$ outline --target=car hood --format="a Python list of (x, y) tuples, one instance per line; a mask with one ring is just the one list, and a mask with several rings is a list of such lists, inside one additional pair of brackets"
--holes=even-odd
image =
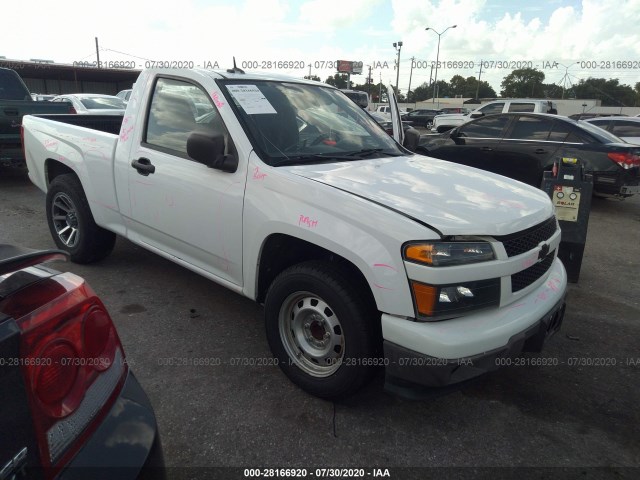
[(477, 169), (420, 155), (326, 164), (285, 167), (293, 174), (328, 185), (369, 200), (408, 216), (437, 230), (443, 235), (506, 235), (531, 227), (549, 218), (553, 211), (551, 202), (547, 195), (540, 190), (502, 176)]

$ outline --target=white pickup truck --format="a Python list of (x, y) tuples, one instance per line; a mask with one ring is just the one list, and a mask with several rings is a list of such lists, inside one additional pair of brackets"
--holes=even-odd
[(552, 114), (557, 114), (557, 109), (556, 104), (548, 100), (520, 99), (507, 99), (489, 102), (467, 114), (444, 114), (435, 116), (431, 131), (435, 133), (441, 133), (450, 130), (471, 120), (485, 115), (509, 112), (551, 113)]
[(348, 396), (365, 384), (380, 367), (386, 368), (387, 388), (401, 393), (418, 385), (441, 386), (460, 382), (497, 368), (508, 357), (524, 351), (539, 351), (544, 341), (558, 329), (564, 316), (566, 273), (557, 256), (560, 232), (551, 202), (544, 192), (501, 176), (415, 154), (403, 147), (397, 104), (392, 97), (395, 140), (345, 95), (325, 84), (285, 77), (250, 74), (235, 69), (225, 72), (198, 70), (145, 70), (137, 80), (123, 119), (26, 116), (22, 127), (30, 180), (46, 193), (46, 213), (54, 242), (77, 262), (95, 262), (111, 252), (117, 234), (264, 305), (266, 336), (280, 367), (291, 380), (312, 394), (332, 399)]

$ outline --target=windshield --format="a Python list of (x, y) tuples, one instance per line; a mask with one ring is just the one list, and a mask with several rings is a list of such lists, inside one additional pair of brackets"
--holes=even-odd
[(626, 143), (625, 141), (604, 129), (585, 121), (578, 121), (577, 124), (585, 130), (594, 136), (602, 143)]
[(8, 69), (0, 68), (0, 99), (5, 100), (18, 100), (22, 101), (27, 100), (31, 100), (31, 97), (28, 91), (22, 83), (18, 75), (13, 71)]
[(265, 162), (272, 166), (298, 164), (319, 163), (329, 161), (348, 161), (385, 156), (399, 156), (405, 154), (392, 139), (360, 108), (337, 90), (327, 87), (276, 81), (221, 81), (227, 91), (228, 97), (233, 103), (247, 134)]
[(124, 109), (126, 108), (123, 102), (120, 98), (114, 97), (92, 97), (90, 98), (86, 98), (80, 99), (81, 103), (89, 110), (94, 109)]

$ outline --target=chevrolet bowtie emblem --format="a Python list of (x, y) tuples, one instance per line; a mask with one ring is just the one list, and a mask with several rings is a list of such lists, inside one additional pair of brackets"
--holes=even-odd
[(547, 244), (545, 243), (541, 245), (541, 248), (538, 255), (538, 261), (540, 261), (544, 259), (549, 254), (550, 246)]

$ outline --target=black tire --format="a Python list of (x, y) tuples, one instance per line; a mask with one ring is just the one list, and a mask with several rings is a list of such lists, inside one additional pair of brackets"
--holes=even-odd
[(342, 267), (320, 261), (310, 261), (293, 266), (282, 272), (271, 284), (265, 302), (265, 321), (267, 338), (272, 352), (277, 359), (280, 367), (292, 382), (313, 395), (330, 400), (338, 400), (350, 396), (366, 384), (383, 362), (378, 355), (381, 350), (379, 314), (371, 303), (355, 285), (357, 284)]
[(96, 225), (79, 179), (73, 174), (64, 174), (54, 178), (49, 187), (46, 197), (46, 209), (49, 228), (52, 236), (58, 248), (69, 253), (72, 261), (78, 263), (89, 263), (97, 261), (107, 256), (113, 249), (116, 238), (115, 234)]

